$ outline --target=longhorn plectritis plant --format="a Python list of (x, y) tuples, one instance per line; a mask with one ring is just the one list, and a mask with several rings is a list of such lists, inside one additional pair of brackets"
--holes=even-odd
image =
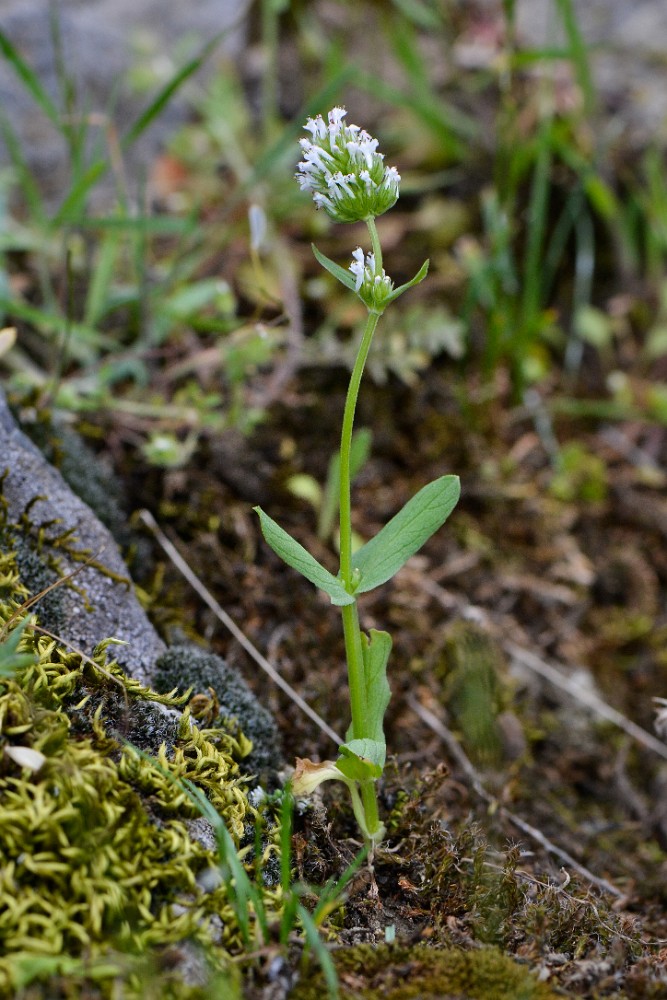
[(445, 475), (421, 489), (371, 540), (353, 552), (351, 517), (351, 454), (354, 417), (363, 370), (379, 318), (390, 303), (425, 278), (429, 266), (427, 260), (412, 280), (396, 288), (385, 272), (375, 218), (390, 209), (398, 199), (400, 176), (394, 167), (386, 167), (376, 139), (357, 126), (344, 124), (345, 110), (337, 107), (329, 112), (327, 124), (320, 115), (304, 125), (312, 137), (300, 139), (303, 155), (296, 177), (302, 189), (311, 193), (316, 204), (338, 222), (366, 222), (372, 249), (368, 254), (356, 248), (348, 270), (338, 265), (312, 246), (317, 262), (366, 304), (368, 315), (347, 392), (340, 445), (340, 570), (336, 577), (257, 506), (265, 541), (284, 561), (325, 592), (342, 613), (351, 705), (351, 723), (337, 760), (319, 764), (298, 759), (292, 787), (296, 795), (308, 795), (324, 780), (341, 779), (350, 789), (355, 816), (366, 839), (373, 846), (382, 840), (385, 830), (378, 813), (376, 783), (383, 771), (387, 752), (382, 721), (391, 696), (386, 674), (392, 642), (388, 632), (373, 630), (367, 635), (360, 630), (357, 597), (387, 582), (444, 522), (459, 499), (460, 487), (458, 476)]

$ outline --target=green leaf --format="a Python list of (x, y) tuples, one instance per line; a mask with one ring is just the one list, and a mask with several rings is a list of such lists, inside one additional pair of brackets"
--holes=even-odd
[(324, 267), (330, 274), (351, 291), (355, 291), (355, 278), (349, 270), (343, 268), (318, 250), (314, 244), (311, 245), (314, 255), (322, 267)]
[(57, 129), (62, 133), (62, 126), (61, 117), (57, 108), (44, 88), (37, 75), (24, 60), (5, 33), (0, 30), (0, 53), (8, 62), (21, 81), (25, 88), (31, 95), (41, 110)]
[(427, 259), (422, 265), (418, 272), (411, 280), (395, 289), (387, 299), (387, 304), (388, 304), (394, 301), (407, 290), (420, 283), (424, 280), (427, 275), (430, 261)]
[(454, 508), (460, 496), (460, 482), (458, 476), (442, 476), (423, 488), (382, 528), (378, 534), (352, 556), (352, 566), (358, 573), (360, 581), (355, 590), (357, 594), (367, 592), (389, 580), (445, 521)]
[(262, 533), (267, 543), (279, 557), (317, 587), (326, 592), (334, 605), (342, 606), (354, 603), (355, 598), (346, 591), (340, 579), (332, 574), (324, 567), (299, 543), (294, 539), (259, 507), (254, 508), (260, 519)]
[(339, 746), (341, 756), (336, 762), (336, 767), (347, 777), (355, 781), (367, 781), (380, 777), (384, 767), (386, 756), (386, 743), (370, 739), (355, 739)]
[(133, 124), (121, 140), (122, 149), (126, 150), (131, 147), (169, 102), (174, 93), (195, 73), (209, 57), (222, 40), (227, 31), (223, 30), (215, 35), (205, 45), (197, 56), (180, 68), (161, 89), (151, 103)]
[(0, 677), (11, 677), (17, 671), (35, 662), (36, 658), (33, 653), (19, 653), (18, 648), (26, 628), (30, 620), (28, 615), (22, 621), (18, 623), (4, 640), (0, 644)]
[(109, 163), (104, 160), (97, 160), (88, 167), (78, 178), (51, 221), (52, 226), (56, 227), (68, 223), (78, 223), (82, 215), (86, 215), (86, 201), (91, 190), (109, 169)]
[(391, 693), (386, 674), (388, 661), (392, 646), (391, 636), (386, 632), (371, 629), (370, 635), (361, 634), (367, 715), (364, 721), (364, 730), (372, 740), (384, 744), (383, 719), (390, 699)]

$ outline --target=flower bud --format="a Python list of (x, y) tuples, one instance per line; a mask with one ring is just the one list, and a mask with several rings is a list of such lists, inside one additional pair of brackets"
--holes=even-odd
[(383, 154), (377, 152), (378, 141), (356, 125), (346, 125), (343, 120), (347, 114), (344, 108), (336, 107), (328, 113), (328, 124), (319, 116), (309, 119), (304, 126), (313, 139), (301, 138), (300, 143), (304, 158), (298, 165), (297, 180), (302, 190), (311, 192), (316, 205), (323, 208), (332, 219), (339, 222), (363, 221), (381, 215), (394, 205), (399, 195), (400, 176), (395, 167), (385, 167)]

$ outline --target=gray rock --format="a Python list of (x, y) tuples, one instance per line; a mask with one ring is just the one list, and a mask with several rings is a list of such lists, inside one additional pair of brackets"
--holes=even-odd
[[(589, 48), (588, 56), (598, 94), (603, 101), (618, 109), (611, 124), (612, 133), (620, 127), (638, 143), (667, 140), (667, 6), (664, 0), (574, 0), (573, 4), (579, 29)], [(517, 0), (517, 27), (523, 42), (536, 47), (557, 45), (564, 42), (564, 31), (555, 0)]]
[[(58, 602), (57, 620), (52, 623), (65, 640), (89, 655), (101, 640), (111, 637), (122, 640), (129, 645), (113, 647), (113, 655), (127, 672), (145, 684), (150, 684), (155, 661), (166, 649), (136, 598), (126, 566), (110, 533), (66, 484), (60, 473), (47, 462), (33, 442), (20, 430), (8, 408), (4, 395), (0, 391), (0, 475), (5, 474), (2, 490), (10, 522), (19, 523), (22, 519), (30, 525), (23, 529), (33, 559), (41, 536), (40, 565), (51, 559), (57, 560), (62, 575), (80, 569), (71, 586), (65, 585), (53, 592)], [(81, 558), (90, 555), (101, 569), (81, 564)], [(32, 577), (36, 589), (49, 580)], [(66, 532), (72, 532), (64, 547), (59, 542)]]
[[(159, 62), (166, 70), (166, 79), (216, 35), (224, 31), (219, 47), (197, 77), (201, 81), (215, 66), (218, 54), (237, 55), (244, 46), (248, 0), (200, 0), (186, 5), (176, 0), (51, 0), (0, 0), (0, 28), (33, 71), (58, 108), (62, 107), (62, 71), (59, 67), (49, 9), (53, 11), (61, 41), (62, 65), (75, 93), (75, 119), (88, 121), (91, 141), (102, 151), (107, 151), (108, 125), (122, 135), (156, 94), (136, 94), (128, 88), (127, 71), (139, 61), (133, 45), (142, 39), (150, 54), (143, 58)], [(57, 200), (69, 189), (69, 156), (63, 137), (42, 112), (7, 60), (0, 57), (0, 104), (19, 140), (22, 151), (49, 199)], [(188, 118), (188, 84), (174, 96), (127, 157), (127, 173), (137, 181), (150, 167), (154, 157), (167, 138)], [(110, 199), (113, 187), (110, 177), (107, 183), (96, 189), (98, 200)], [(0, 162), (10, 160), (0, 136)]]
[[(194, 686), (196, 693), (214, 687), (220, 704), (220, 717), (213, 723), (242, 731), (253, 743), (253, 751), (244, 764), (245, 771), (261, 774), (272, 773), (281, 762), (276, 725), (268, 711), (260, 705), (243, 680), (220, 657), (192, 644), (167, 649), (138, 602), (125, 564), (112, 535), (17, 424), (0, 389), (0, 502), (5, 505), (9, 524), (14, 525), (15, 546), (22, 580), (34, 594), (74, 569), (79, 571), (70, 583), (55, 588), (35, 607), (42, 625), (88, 656), (104, 638), (114, 637), (128, 643), (109, 650), (129, 675), (158, 691)], [(154, 753), (162, 742), (172, 742), (177, 715), (158, 703), (140, 704), (129, 714), (124, 701), (115, 708), (108, 702), (108, 720), (134, 742)], [(95, 565), (85, 565), (82, 560), (93, 555)]]

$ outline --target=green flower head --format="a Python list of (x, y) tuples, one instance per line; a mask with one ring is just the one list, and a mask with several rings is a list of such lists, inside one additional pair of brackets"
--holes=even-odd
[(324, 209), (337, 222), (358, 222), (379, 216), (393, 206), (398, 199), (400, 176), (395, 167), (385, 167), (383, 155), (377, 152), (378, 141), (356, 125), (344, 124), (345, 108), (335, 107), (328, 114), (328, 124), (319, 116), (309, 119), (303, 127), (312, 135), (312, 139), (302, 138), (300, 142), (304, 158), (298, 165), (297, 179), (302, 190), (311, 192), (316, 205)]

